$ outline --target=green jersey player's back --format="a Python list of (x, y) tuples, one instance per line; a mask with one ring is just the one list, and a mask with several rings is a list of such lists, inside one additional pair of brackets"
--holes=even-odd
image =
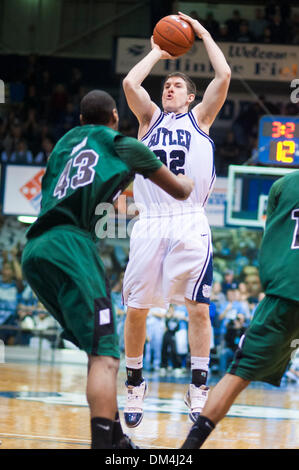
[(276, 181), (272, 186), (269, 194), (266, 227), (260, 251), (260, 275), (263, 286), (266, 293), (293, 300), (299, 301), (299, 290), (298, 286), (299, 270), (299, 171), (294, 171)]
[(149, 150), (135, 139), (124, 136), (118, 132), (106, 126), (96, 125), (84, 125), (73, 129), (60, 139), (53, 150), (48, 162), (46, 172), (42, 181), (42, 192), (41, 211), (37, 220), (31, 227), (27, 234), (28, 238), (35, 236), (57, 225), (72, 225), (87, 231), (93, 235), (96, 222), (99, 217), (95, 214), (97, 205), (102, 202), (111, 202), (129, 183), (133, 178), (136, 172), (146, 175), (160, 168), (162, 164)]

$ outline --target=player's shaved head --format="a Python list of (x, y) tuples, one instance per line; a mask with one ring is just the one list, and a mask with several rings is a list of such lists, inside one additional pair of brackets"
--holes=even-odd
[(83, 97), (80, 104), (80, 111), (82, 124), (107, 125), (111, 120), (113, 114), (113, 110), (116, 110), (116, 105), (115, 101), (110, 94), (102, 90), (92, 90)]

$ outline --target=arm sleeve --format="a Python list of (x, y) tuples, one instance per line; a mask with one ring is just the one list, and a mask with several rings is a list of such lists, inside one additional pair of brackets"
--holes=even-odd
[(267, 219), (268, 221), (274, 211), (278, 203), (278, 201), (282, 188), (283, 183), (283, 179), (281, 178), (280, 178), (271, 186), (268, 199), (267, 208)]
[(117, 152), (120, 158), (124, 161), (131, 167), (134, 172), (139, 173), (146, 177), (151, 173), (159, 169), (163, 164), (150, 149), (136, 139), (129, 137), (118, 135), (115, 139), (114, 143), (116, 152)]

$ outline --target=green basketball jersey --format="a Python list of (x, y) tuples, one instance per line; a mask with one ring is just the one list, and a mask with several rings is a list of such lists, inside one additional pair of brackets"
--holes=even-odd
[(54, 148), (48, 162), (46, 172), (42, 181), (42, 197), (40, 214), (37, 220), (30, 228), (27, 234), (28, 238), (35, 236), (56, 225), (74, 225), (95, 235), (94, 231), (96, 222), (100, 218), (96, 214), (96, 208), (99, 203), (112, 202), (125, 188), (134, 177), (136, 172), (146, 176), (150, 173), (160, 168), (162, 164), (148, 148), (134, 138), (126, 137), (106, 126), (94, 125), (85, 125), (72, 129), (60, 139)]
[(272, 186), (269, 194), (266, 226), (260, 252), (260, 275), (263, 286), (266, 293), (293, 300), (299, 301), (299, 290), (298, 286), (299, 272), (299, 171), (294, 171), (276, 181)]

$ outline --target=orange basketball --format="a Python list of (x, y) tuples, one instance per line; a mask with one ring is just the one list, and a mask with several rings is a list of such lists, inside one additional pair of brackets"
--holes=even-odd
[(178, 15), (170, 15), (161, 19), (156, 25), (153, 32), (153, 38), (155, 43), (160, 46), (160, 48), (166, 51), (173, 56), (177, 56), (185, 54), (192, 46), (195, 39), (195, 35), (193, 29), (189, 23), (181, 19), (180, 19)]

